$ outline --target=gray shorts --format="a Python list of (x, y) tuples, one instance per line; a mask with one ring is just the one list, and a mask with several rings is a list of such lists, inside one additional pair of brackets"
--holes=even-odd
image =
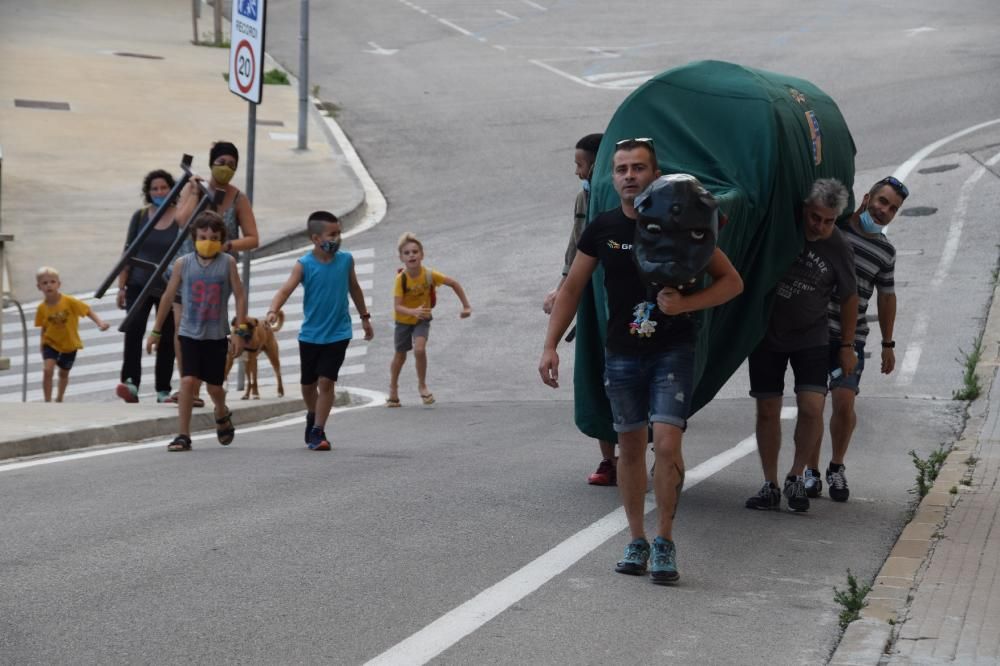
[(394, 336), (395, 352), (404, 353), (412, 350), (413, 346), (412, 342), (413, 338), (422, 337), (426, 339), (429, 337), (430, 320), (421, 320), (415, 324), (405, 324), (396, 322)]

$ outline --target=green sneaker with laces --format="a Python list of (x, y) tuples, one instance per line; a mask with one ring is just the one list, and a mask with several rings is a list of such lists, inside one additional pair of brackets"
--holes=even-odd
[(653, 584), (664, 585), (676, 582), (679, 578), (676, 562), (676, 547), (672, 541), (659, 536), (653, 541), (650, 568), (650, 577)]
[(127, 403), (136, 403), (139, 401), (138, 396), (138, 388), (132, 381), (130, 377), (124, 381), (118, 384), (115, 391), (116, 395)]
[(165, 403), (170, 402), (171, 395), (170, 391), (157, 391), (157, 403)]
[(645, 574), (650, 553), (650, 544), (643, 538), (637, 538), (628, 544), (625, 549), (625, 553), (623, 559), (616, 564), (615, 572), (636, 576)]

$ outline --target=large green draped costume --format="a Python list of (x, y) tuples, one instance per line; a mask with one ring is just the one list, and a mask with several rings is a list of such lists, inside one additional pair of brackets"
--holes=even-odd
[[(703, 313), (697, 345), (692, 414), (709, 402), (764, 336), (773, 287), (802, 248), (804, 236), (796, 215), (815, 179), (833, 176), (853, 191), (855, 145), (843, 117), (833, 100), (815, 85), (801, 79), (718, 61), (700, 61), (661, 73), (633, 92), (619, 107), (608, 126), (594, 167), (589, 217), (621, 205), (610, 178), (615, 142), (628, 138), (652, 137), (661, 172), (694, 174), (717, 198), (729, 221), (720, 234), (719, 244), (744, 279), (744, 292), (733, 301)], [(607, 317), (603, 272), (599, 267), (584, 293), (578, 310), (574, 384), (576, 424), (585, 435), (610, 441), (617, 441), (603, 384), (603, 354)], [(847, 210), (853, 209), (853, 195)]]

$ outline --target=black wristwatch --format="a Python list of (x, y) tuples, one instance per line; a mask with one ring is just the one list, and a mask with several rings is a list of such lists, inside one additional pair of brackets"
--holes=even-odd
[(361, 314), (360, 317), (363, 320), (367, 320), (371, 318), (371, 314), (369, 313), (363, 313), (365, 314)]
[(880, 345), (884, 348), (895, 348), (895, 341), (882, 341)]

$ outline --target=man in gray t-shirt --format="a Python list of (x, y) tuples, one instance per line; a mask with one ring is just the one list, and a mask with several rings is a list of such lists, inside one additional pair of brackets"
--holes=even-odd
[[(778, 510), (782, 492), (787, 498), (789, 511), (807, 511), (809, 503), (803, 480), (804, 469), (823, 427), (823, 413), (827, 388), (829, 334), (827, 320), (827, 306), (835, 293), (840, 297), (842, 330), (854, 332), (857, 314), (857, 299), (853, 251), (833, 223), (848, 203), (847, 189), (836, 179), (818, 179), (802, 207), (805, 242), (803, 249), (776, 287), (767, 331), (763, 340), (749, 357), (750, 395), (756, 398), (756, 435), (765, 481), (760, 491), (745, 502), (748, 509)], [(785, 479), (783, 490), (779, 490), (777, 466), (781, 442), (780, 418), (785, 371), (790, 362), (793, 369), (798, 416), (795, 431), (795, 455), (792, 467)], [(844, 339), (840, 350), (841, 366), (848, 375), (857, 363), (853, 340)]]

